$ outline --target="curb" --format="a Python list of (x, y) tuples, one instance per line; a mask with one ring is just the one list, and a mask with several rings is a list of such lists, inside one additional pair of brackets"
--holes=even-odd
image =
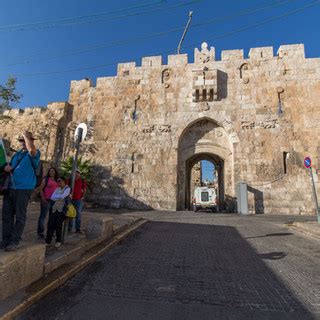
[(44, 275), (47, 275), (53, 271), (61, 267), (66, 264), (71, 263), (76, 260), (80, 258), (86, 252), (92, 249), (100, 244), (105, 242), (108, 240), (115, 238), (115, 236), (122, 232), (123, 232), (132, 226), (136, 223), (140, 222), (143, 218), (139, 218), (135, 221), (133, 221), (120, 227), (113, 233), (111, 237), (109, 236), (104, 236), (101, 238), (93, 239), (89, 242), (85, 243), (78, 247), (76, 247), (59, 258), (53, 261), (47, 262), (44, 266)]
[[(92, 254), (90, 252), (86, 252), (84, 257), (69, 266), (68, 270), (61, 275), (57, 277), (51, 277), (50, 279), (50, 274), (48, 274), (48, 278), (49, 282), (43, 286), (40, 290), (32, 294), (9, 311), (2, 315), (0, 315), (0, 320), (8, 320), (13, 319), (32, 305), (41, 299), (52, 291), (58, 288), (77, 273), (93, 262), (93, 261), (106, 252), (110, 250), (116, 245), (120, 243), (139, 228), (148, 222), (147, 220), (141, 220), (130, 226), (125, 230), (118, 233), (112, 238), (102, 242), (91, 249), (97, 251)], [(61, 266), (62, 269), (65, 266)]]
[(283, 226), (291, 229), (295, 231), (303, 234), (313, 238), (316, 239), (320, 240), (320, 236), (317, 234), (313, 233), (309, 231), (305, 228), (302, 227), (298, 225), (297, 226), (295, 222), (291, 223), (287, 223), (283, 224)]

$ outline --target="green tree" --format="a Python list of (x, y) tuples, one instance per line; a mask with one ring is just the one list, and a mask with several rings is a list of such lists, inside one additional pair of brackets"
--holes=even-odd
[[(89, 186), (93, 179), (92, 174), (92, 172), (93, 164), (88, 160), (84, 160), (80, 157), (79, 156), (77, 163), (77, 168), (80, 170), (82, 178), (83, 178), (87, 181)], [(65, 177), (69, 177), (71, 175), (73, 163), (73, 157), (71, 156), (65, 160), (61, 162), (60, 169), (60, 174)]]
[(4, 111), (10, 109), (19, 102), (22, 96), (22, 95), (16, 93), (16, 87), (17, 79), (12, 77), (9, 77), (6, 83), (3, 85), (0, 84), (0, 121), (8, 121), (12, 118), (5, 116), (3, 114)]

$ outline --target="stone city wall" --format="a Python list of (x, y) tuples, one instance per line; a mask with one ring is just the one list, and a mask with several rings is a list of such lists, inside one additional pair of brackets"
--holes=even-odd
[[(186, 54), (168, 56), (167, 64), (163, 64), (161, 56), (143, 58), (141, 66), (129, 62), (118, 64), (117, 76), (98, 78), (95, 87), (91, 80), (72, 81), (67, 107), (73, 110), (71, 119), (64, 110), (63, 122), (68, 119), (63, 141), (69, 141), (77, 122), (87, 122), (89, 129), (88, 138), (83, 147), (83, 153), (96, 164), (97, 186), (91, 199), (115, 207), (170, 209), (183, 209), (188, 207), (189, 167), (195, 160), (210, 159), (218, 164), (220, 169), (219, 182), (223, 199), (222, 207), (229, 211), (235, 209), (236, 186), (239, 181), (248, 182), (250, 212), (260, 213), (314, 214), (310, 180), (303, 166), (303, 158), (307, 155), (312, 157), (315, 168), (320, 168), (318, 138), (320, 131), (320, 58), (306, 59), (303, 45), (282, 45), (275, 56), (272, 47), (252, 48), (247, 59), (242, 50), (221, 51), (221, 60), (215, 60), (215, 50), (204, 43), (200, 49), (195, 49), (194, 62), (189, 62)], [(70, 152), (71, 146), (64, 142), (62, 157)], [(46, 155), (54, 158), (53, 151), (58, 147), (47, 147)], [(12, 129), (10, 125), (4, 129), (9, 136)], [(19, 114), (20, 119), (27, 117)]]

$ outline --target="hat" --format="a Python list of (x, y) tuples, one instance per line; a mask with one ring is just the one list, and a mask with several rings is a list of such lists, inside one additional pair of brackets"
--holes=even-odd
[[(28, 134), (30, 138), (30, 139), (34, 141), (35, 140), (37, 140), (33, 135), (31, 132), (27, 131), (25, 132), (28, 133)], [(24, 141), (24, 139), (23, 135), (20, 134), (17, 139), (19, 141)]]
[(75, 171), (79, 173), (81, 173), (80, 169), (78, 167)]

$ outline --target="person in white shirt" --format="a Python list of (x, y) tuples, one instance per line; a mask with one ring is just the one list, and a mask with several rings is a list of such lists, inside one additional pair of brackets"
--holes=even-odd
[(49, 211), (49, 218), (47, 232), (46, 240), (45, 240), (47, 244), (51, 244), (52, 238), (55, 231), (56, 233), (56, 242), (55, 247), (60, 247), (62, 238), (62, 226), (63, 222), (66, 218), (65, 214), (67, 209), (67, 205), (69, 204), (71, 200), (69, 196), (71, 191), (70, 187), (66, 184), (66, 180), (62, 177), (57, 180), (58, 184), (58, 188), (54, 192), (51, 197), (51, 205)]

